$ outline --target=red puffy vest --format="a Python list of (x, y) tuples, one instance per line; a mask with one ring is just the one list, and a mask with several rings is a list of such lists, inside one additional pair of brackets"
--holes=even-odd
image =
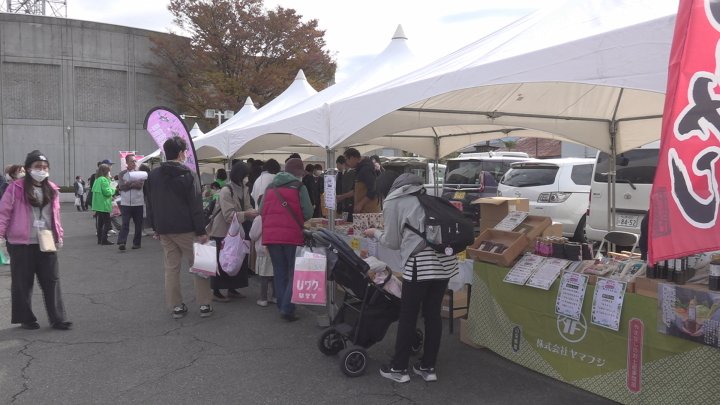
[[(286, 185), (278, 186), (273, 191), (273, 186), (269, 186), (263, 195), (262, 204), (262, 237), (264, 245), (273, 245), (277, 244), (286, 245), (294, 245), (299, 246), (304, 244), (303, 230), (297, 221), (303, 221), (304, 217), (301, 208), (299, 188), (302, 184), (298, 182), (294, 182)], [(278, 192), (287, 203), (287, 207), (283, 206), (281, 199), (278, 198)], [(293, 217), (289, 211), (288, 207), (295, 215), (297, 222)]]

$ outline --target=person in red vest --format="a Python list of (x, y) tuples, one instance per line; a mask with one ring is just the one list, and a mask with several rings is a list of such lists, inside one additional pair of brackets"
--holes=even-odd
[(259, 208), (262, 218), (263, 245), (267, 246), (273, 267), (275, 293), (280, 314), (282, 318), (290, 322), (298, 319), (295, 313), (295, 306), (291, 302), (292, 286), (294, 271), (296, 247), (304, 244), (303, 228), (304, 222), (312, 217), (313, 209), (307, 188), (300, 180), (305, 173), (301, 159), (291, 158), (285, 164), (285, 170), (277, 174), (271, 184), (266, 190), (260, 203)]

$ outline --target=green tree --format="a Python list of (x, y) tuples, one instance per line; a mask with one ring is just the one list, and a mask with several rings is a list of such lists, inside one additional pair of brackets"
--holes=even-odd
[(154, 51), (161, 61), (149, 67), (165, 82), (168, 95), (181, 111), (201, 116), (206, 108), (216, 108), (237, 110), (249, 95), (260, 107), (272, 100), (289, 86), (299, 69), (303, 69), (310, 84), (318, 90), (325, 88), (334, 77), (336, 66), (334, 59), (325, 48), (324, 31), (319, 29), (317, 19), (303, 22), (295, 10), (278, 7), (273, 10), (266, 10), (262, 0), (171, 0), (168, 7), (174, 18), (175, 25), (190, 37), (160, 34), (151, 36)]

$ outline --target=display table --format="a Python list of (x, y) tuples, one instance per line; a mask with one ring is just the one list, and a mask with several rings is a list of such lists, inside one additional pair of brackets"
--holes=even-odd
[[(467, 324), (468, 336), (473, 343), (485, 347), (514, 362), (536, 371), (586, 390), (622, 403), (635, 404), (720, 404), (720, 350), (656, 332), (657, 326), (657, 300), (629, 293), (625, 296), (620, 330), (616, 332), (590, 323), (590, 315), (594, 286), (587, 286), (583, 308), (583, 315), (580, 322), (554, 314), (559, 282), (557, 280), (549, 291), (506, 283), (502, 281), (509, 269), (476, 261), (473, 272), (473, 290)], [(518, 381), (518, 388), (522, 388), (522, 382)]]

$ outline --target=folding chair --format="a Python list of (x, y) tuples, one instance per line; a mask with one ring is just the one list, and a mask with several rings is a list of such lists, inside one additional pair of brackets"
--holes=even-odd
[(632, 246), (629, 252), (634, 252), (637, 247), (639, 240), (639, 236), (633, 233), (620, 231), (609, 231), (604, 237), (597, 251), (596, 258), (600, 258), (601, 253), (606, 242), (608, 246), (606, 248), (608, 252), (616, 250), (616, 246)]

